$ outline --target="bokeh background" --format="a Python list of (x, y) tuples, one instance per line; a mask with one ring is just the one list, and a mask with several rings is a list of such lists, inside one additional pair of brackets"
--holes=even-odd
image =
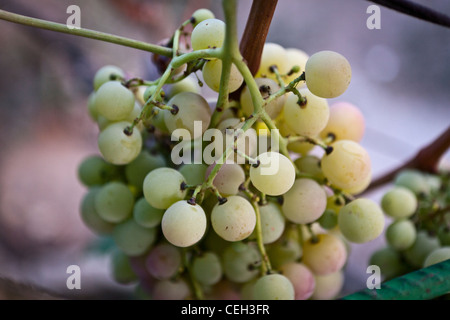
[[(79, 214), (80, 201), (86, 190), (79, 182), (76, 174), (79, 163), (88, 155), (97, 154), (97, 128), (87, 114), (87, 100), (92, 88), (92, 79), (97, 69), (106, 64), (118, 65), (131, 75), (151, 79), (156, 76), (148, 53), (107, 43), (22, 26), (0, 20), (0, 217), (0, 277), (31, 285), (59, 296), (77, 298), (105, 298), (126, 297), (131, 288), (115, 284), (110, 275), (108, 255), (102, 254), (102, 242), (82, 224)], [(341, 96), (329, 101), (348, 101), (358, 106), (366, 118), (366, 132), (362, 144), (369, 151), (373, 164), (373, 176), (377, 177), (409, 159), (421, 148), (443, 132), (450, 125), (450, 30), (381, 7), (381, 30), (369, 30), (366, 26), (368, 1), (359, 0), (279, 0), (267, 41), (301, 49), (309, 54), (326, 49), (342, 53), (352, 64), (353, 77), (349, 89)], [(199, 8), (206, 6), (222, 19), (221, 0), (39, 0), (0, 0), (0, 9), (62, 23), (68, 19), (67, 6), (75, 4), (81, 8), (81, 26), (153, 43), (170, 36), (177, 26)], [(346, 271), (346, 281), (342, 295), (365, 288), (367, 259), (375, 249), (385, 244), (382, 236), (368, 244), (353, 245)], [(82, 272), (82, 290), (73, 293), (66, 288), (66, 267), (72, 264), (80, 265)], [(252, 0), (239, 0), (239, 31), (242, 35)], [(450, 15), (450, 2), (446, 0), (416, 0), (423, 4)], [(389, 184), (366, 195), (378, 201)], [(448, 151), (441, 160), (441, 167), (449, 167), (450, 156)]]

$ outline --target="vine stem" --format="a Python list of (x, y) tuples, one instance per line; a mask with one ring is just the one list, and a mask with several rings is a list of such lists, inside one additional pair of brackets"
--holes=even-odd
[(256, 200), (252, 200), (251, 202), (256, 214), (256, 223), (255, 228), (257, 243), (258, 248), (262, 257), (261, 274), (264, 275), (270, 273), (272, 270), (271, 264), (264, 245), (262, 233), (261, 217), (260, 212), (259, 206)]
[(75, 29), (69, 29), (67, 25), (21, 15), (9, 12), (4, 10), (0, 10), (0, 19), (11, 22), (28, 26), (64, 33), (83, 37), (102, 41), (150, 52), (160, 55), (170, 57), (173, 55), (172, 49), (124, 37), (83, 28)]

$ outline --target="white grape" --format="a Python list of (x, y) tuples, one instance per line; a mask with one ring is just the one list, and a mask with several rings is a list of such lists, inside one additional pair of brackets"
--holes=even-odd
[[(215, 92), (219, 92), (220, 88), (222, 71), (222, 60), (218, 59), (214, 59), (206, 62), (203, 67), (202, 72), (204, 82)], [(242, 75), (234, 64), (232, 64), (228, 83), (228, 89), (230, 93), (236, 91), (242, 84), (244, 80)]]
[(130, 113), (132, 112), (135, 105), (135, 98), (133, 93), (119, 82), (117, 81), (110, 81), (103, 84), (97, 91), (95, 95), (95, 99), (94, 103), (96, 112), (110, 121), (115, 121), (126, 120)]
[(330, 116), (327, 124), (320, 134), (321, 139), (326, 139), (329, 135), (333, 136), (335, 140), (351, 140), (359, 143), (362, 139), (365, 131), (365, 120), (363, 115), (359, 108), (348, 102), (338, 102), (330, 106)]
[(294, 300), (295, 296), (294, 287), (291, 282), (286, 276), (279, 274), (269, 274), (263, 276), (256, 281), (253, 288), (253, 295), (255, 300)]
[(94, 90), (96, 91), (105, 83), (111, 81), (118, 81), (125, 77), (124, 71), (120, 68), (116, 66), (110, 65), (106, 65), (99, 69), (96, 73), (94, 77), (93, 84)]
[(225, 23), (218, 19), (214, 18), (204, 20), (197, 25), (193, 30), (191, 36), (191, 44), (194, 51), (211, 48), (218, 48), (222, 47), (224, 41), (225, 35)]

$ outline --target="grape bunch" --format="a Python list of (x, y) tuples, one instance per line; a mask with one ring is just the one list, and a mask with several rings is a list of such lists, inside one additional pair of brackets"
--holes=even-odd
[(364, 131), (364, 118), (357, 106), (345, 101), (329, 105), (327, 99), (339, 97), (351, 83), (351, 67), (346, 58), (335, 51), (320, 51), (310, 56), (300, 49), (283, 47), (275, 43), (265, 43), (258, 72), (252, 76), (239, 52), (233, 51), (232, 29), (207, 9), (199, 9), (165, 43), (175, 54), (170, 58), (155, 54), (152, 59), (161, 70), (161, 78), (150, 80), (131, 77), (119, 67), (107, 65), (98, 70), (93, 81), (93, 90), (88, 102), (89, 114), (98, 127), (98, 154), (87, 157), (79, 166), (79, 179), (88, 189), (81, 203), (81, 216), (86, 226), (101, 237), (112, 239), (111, 268), (115, 281), (125, 284), (135, 283), (138, 297), (154, 299), (244, 299), (279, 300), (335, 299), (343, 286), (343, 273), (351, 243), (367, 243), (382, 234), (385, 218), (381, 207), (373, 200), (356, 197), (369, 186), (371, 178), (371, 161), (368, 153), (360, 144)]
[(404, 169), (397, 174), (392, 185), (383, 195), (381, 199), (381, 206), (385, 214), (390, 220), (385, 233), (386, 246), (379, 249), (371, 255), (369, 263), (373, 265), (378, 265), (385, 281), (422, 268), (450, 259), (450, 174), (444, 170), (433, 174), (422, 172), (416, 169)]

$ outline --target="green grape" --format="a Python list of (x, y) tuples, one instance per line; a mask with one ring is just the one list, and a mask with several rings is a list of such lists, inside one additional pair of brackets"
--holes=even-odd
[(182, 264), (182, 259), (180, 250), (176, 247), (170, 244), (166, 243), (160, 243), (153, 247), (148, 254), (145, 261), (145, 265), (148, 272), (156, 279), (161, 280), (169, 279), (175, 276)]
[(139, 130), (133, 130), (132, 134), (128, 135), (124, 133), (125, 129), (131, 126), (131, 123), (127, 122), (117, 122), (109, 125), (102, 131), (100, 133), (98, 139), (98, 146), (102, 155), (106, 161), (116, 165), (124, 165), (129, 163), (132, 161), (138, 156), (142, 149), (142, 137)]
[(284, 199), (282, 207), (282, 210), (285, 216), (289, 221), (299, 224), (307, 224), (315, 221), (324, 213), (327, 202), (327, 196), (325, 191), (315, 180), (304, 178), (296, 179), (291, 189), (284, 195)]
[(143, 227), (148, 228), (152, 228), (160, 225), (164, 211), (164, 210), (155, 208), (150, 205), (144, 197), (143, 197), (136, 201), (133, 210), (133, 217), (137, 223)]
[(315, 285), (315, 280), (314, 275), (311, 271), (305, 264), (296, 262), (290, 262), (280, 267), (280, 272), (290, 280), (294, 287), (295, 296), (294, 297), (295, 300), (305, 300), (309, 299), (312, 295), (314, 291)]
[(328, 122), (325, 128), (320, 132), (320, 137), (325, 140), (328, 136), (332, 135), (336, 141), (339, 140), (351, 140), (359, 143), (362, 139), (365, 131), (365, 119), (359, 108), (348, 102), (338, 102), (330, 105), (330, 114)]
[(315, 275), (315, 288), (313, 293), (310, 300), (333, 300), (338, 296), (342, 289), (344, 285), (344, 274), (342, 270), (326, 275)]
[(401, 258), (400, 253), (391, 247), (385, 247), (374, 252), (371, 256), (369, 262), (370, 265), (375, 265), (379, 267), (384, 280), (389, 280), (399, 276), (406, 273), (407, 269)]
[(132, 112), (135, 105), (135, 98), (133, 93), (119, 82), (117, 81), (110, 81), (103, 84), (98, 90), (95, 95), (95, 109), (97, 110), (98, 114), (110, 121), (119, 121), (127, 119), (130, 113)]
[(320, 181), (324, 181), (325, 178), (321, 169), (321, 165), (320, 163), (321, 159), (314, 155), (306, 155), (300, 157), (294, 161), (294, 163), (297, 167), (301, 173), (305, 173), (309, 175), (314, 179)]
[(450, 246), (450, 229), (446, 226), (439, 228), (437, 236), (440, 242), (443, 246)]
[(260, 211), (261, 225), (262, 239), (264, 244), (269, 244), (274, 242), (278, 240), (282, 235), (284, 231), (285, 227), (285, 219), (282, 213), (279, 205), (272, 202), (268, 202), (268, 203), (259, 207)]
[(170, 112), (164, 112), (164, 120), (168, 129), (172, 134), (173, 137), (179, 138), (181, 136), (175, 129), (184, 129), (188, 131), (191, 136), (182, 138), (188, 140), (200, 138), (208, 127), (211, 119), (211, 111), (207, 102), (201, 95), (190, 92), (181, 92), (169, 100), (168, 105), (172, 107), (176, 106), (179, 110), (175, 115)]
[(256, 283), (257, 279), (254, 279), (245, 283), (241, 286), (240, 296), (240, 300), (254, 300), (253, 292), (254, 288), (254, 284)]
[(326, 209), (319, 219), (318, 220), (319, 223), (321, 227), (327, 230), (330, 230), (337, 226), (338, 221), (338, 217), (337, 213), (333, 210)]
[(193, 14), (191, 18), (191, 20), (193, 24), (194, 27), (198, 25), (201, 22), (208, 19), (214, 19), (215, 17), (214, 13), (210, 11), (211, 10), (204, 8), (200, 8), (202, 9), (197, 9)]
[(347, 250), (343, 241), (338, 237), (329, 233), (325, 234), (320, 234), (316, 235), (316, 240), (312, 238), (304, 243), (303, 248), (303, 253), (302, 262), (316, 275), (325, 275), (333, 273), (342, 269), (347, 260)]
[(166, 162), (164, 158), (161, 154), (152, 154), (146, 150), (142, 150), (138, 156), (131, 162), (125, 166), (125, 175), (127, 179), (128, 183), (141, 189), (145, 178), (148, 173), (157, 168), (164, 167), (166, 166)]
[(404, 251), (403, 255), (405, 259), (412, 267), (417, 268), (422, 268), (427, 257), (431, 252), (440, 247), (440, 243), (438, 238), (431, 236), (424, 230), (419, 230), (417, 233), (416, 239), (413, 245)]
[[(221, 78), (222, 72), (222, 60), (218, 59), (214, 59), (206, 62), (203, 67), (202, 71), (203, 79), (209, 88), (218, 93), (220, 89)], [(235, 91), (240, 88), (244, 80), (240, 72), (234, 64), (232, 64), (228, 84), (228, 89), (230, 93)]]
[(255, 300), (294, 300), (295, 295), (294, 288), (291, 282), (286, 276), (279, 274), (269, 274), (265, 275), (258, 279), (254, 285), (253, 294)]
[[(261, 95), (264, 100), (281, 89), (279, 85), (275, 80), (268, 78), (260, 78), (256, 77), (255, 81), (257, 85), (260, 90)], [(244, 87), (240, 95), (240, 102), (243, 114), (247, 117), (251, 115), (254, 111), (254, 107), (251, 94), (247, 86)], [(285, 95), (283, 95), (273, 100), (263, 107), (265, 110), (272, 119), (275, 119), (281, 112), (283, 108), (284, 104), (286, 100)]]
[(100, 190), (100, 187), (94, 187), (89, 189), (87, 193), (83, 197), (81, 203), (80, 210), (81, 218), (84, 224), (93, 232), (100, 235), (106, 234), (110, 234), (115, 225), (102, 219), (98, 213), (95, 207), (95, 200), (97, 195)]
[(289, 191), (295, 182), (295, 174), (296, 176), (295, 168), (290, 159), (283, 155), (277, 152), (266, 152), (259, 155), (256, 159), (259, 163), (256, 167), (252, 165), (249, 172), (252, 184), (260, 191), (268, 195), (276, 196), (281, 195)]
[(407, 218), (412, 216), (415, 212), (418, 206), (418, 202), (415, 194), (410, 190), (404, 187), (395, 187), (390, 190), (386, 192), (383, 196), (381, 200), (381, 206), (384, 212), (391, 217), (395, 219)]
[(169, 130), (166, 125), (164, 120), (166, 111), (167, 112), (171, 112), (169, 110), (161, 109), (163, 110), (158, 110), (152, 117), (149, 123), (161, 132), (167, 134), (169, 133)]
[(340, 211), (338, 215), (338, 226), (344, 237), (349, 241), (355, 243), (365, 243), (373, 240), (381, 234), (384, 228), (385, 222), (384, 215), (379, 205), (371, 199), (360, 198), (355, 200), (354, 200), (344, 206)]
[(102, 157), (96, 155), (92, 155), (85, 158), (81, 163), (78, 168), (78, 175), (79, 179), (85, 186), (90, 187), (97, 185), (102, 185), (118, 177), (119, 175), (119, 168), (111, 164), (106, 162)]
[[(245, 181), (245, 173), (243, 169), (239, 164), (233, 163), (224, 163), (219, 170), (213, 181), (213, 184), (217, 189), (222, 196), (229, 196), (238, 194), (239, 188)], [(210, 165), (204, 175), (205, 179), (209, 176), (215, 165), (215, 164)]]
[(201, 93), (201, 89), (198, 82), (195, 77), (189, 76), (185, 78), (184, 79), (177, 82), (169, 85), (168, 96), (166, 97), (171, 98), (182, 92), (189, 92), (199, 94)]
[(132, 213), (134, 202), (134, 197), (128, 186), (120, 182), (111, 182), (101, 187), (95, 199), (95, 207), (100, 217), (106, 221), (113, 223), (118, 223), (127, 219)]
[(105, 83), (111, 81), (119, 81), (125, 77), (123, 70), (118, 67), (110, 65), (108, 65), (99, 69), (94, 76), (93, 85), (94, 90), (96, 91)]
[(205, 252), (200, 255), (193, 258), (192, 269), (193, 277), (201, 284), (207, 286), (214, 285), (218, 283), (222, 279), (223, 271), (220, 259), (216, 253), (212, 252)]
[(183, 164), (178, 170), (184, 177), (188, 185), (197, 185), (202, 184), (205, 180), (205, 175), (208, 168), (208, 166), (204, 164), (191, 164), (187, 163), (189, 164)]
[(281, 238), (273, 243), (266, 245), (267, 252), (270, 261), (273, 268), (276, 269), (280, 268), (284, 264), (296, 261), (302, 257), (302, 247), (300, 246), (300, 242), (298, 238), (298, 232), (296, 228), (287, 228)]
[(261, 257), (257, 248), (253, 243), (245, 243), (238, 242), (230, 245), (223, 251), (222, 256), (223, 271), (226, 278), (235, 283), (245, 283), (255, 278), (259, 274), (259, 270), (258, 266), (261, 261)]
[(328, 154), (324, 155), (321, 161), (322, 172), (332, 185), (343, 190), (359, 189), (363, 186), (367, 184), (367, 179), (371, 174), (371, 161), (368, 152), (359, 144), (350, 140), (339, 140), (330, 146), (334, 149)]
[(286, 49), (280, 45), (275, 43), (268, 42), (264, 44), (264, 45), (261, 57), (261, 60), (259, 68), (254, 78), (268, 78), (272, 79), (276, 81), (277, 79), (276, 74), (270, 70), (274, 66), (276, 66), (280, 74), (284, 74), (288, 72), (291, 66), (287, 64), (288, 63)]
[(205, 213), (201, 206), (197, 204), (193, 205), (184, 200), (180, 200), (169, 207), (164, 213), (161, 224), (163, 234), (170, 243), (178, 247), (188, 247), (200, 241), (204, 235), (206, 231), (207, 222)]
[(183, 199), (186, 195), (187, 191), (182, 189), (181, 185), (185, 182), (183, 175), (176, 170), (171, 168), (164, 167), (155, 169), (148, 173), (144, 180), (143, 189), (144, 196), (150, 205), (157, 209), (166, 209), (176, 202)]
[(438, 192), (440, 189), (442, 185), (442, 182), (439, 176), (431, 174), (425, 174), (425, 179), (428, 185), (431, 192)]
[(325, 50), (316, 53), (309, 57), (305, 67), (306, 85), (311, 92), (316, 95), (323, 98), (335, 98), (343, 94), (350, 84), (352, 72), (351, 67), (347, 59), (337, 52)]
[(450, 259), (450, 247), (442, 247), (434, 250), (428, 254), (424, 262), (424, 266), (425, 268), (430, 266), (447, 260)]
[(287, 146), (288, 150), (298, 154), (302, 156), (306, 156), (314, 147), (316, 145), (311, 144), (310, 142), (298, 141), (292, 141), (294, 142), (289, 142)]
[(134, 283), (138, 281), (137, 275), (135, 274), (131, 265), (129, 257), (120, 250), (114, 250), (111, 256), (110, 266), (113, 279), (117, 282), (121, 284), (127, 284)]
[[(303, 51), (299, 49), (295, 48), (288, 48), (284, 51), (286, 51), (287, 63), (287, 68), (288, 66), (287, 72), (288, 72), (295, 66), (299, 67), (298, 71), (286, 76), (286, 82), (291, 82), (293, 81), (300, 76), (305, 70), (306, 63), (309, 58), (309, 55)], [(303, 86), (304, 86), (304, 83), (300, 82), (298, 86), (296, 87)]]
[[(157, 88), (157, 86), (155, 85), (151, 85), (146, 88), (143, 95), (143, 100), (145, 104), (151, 98), (155, 92)], [(154, 100), (156, 101), (163, 102), (163, 97), (164, 99), (165, 94), (164, 90), (160, 90), (158, 94), (156, 96)]]
[(395, 221), (388, 226), (385, 233), (387, 242), (391, 247), (397, 250), (404, 250), (412, 246), (416, 238), (416, 229), (414, 225), (411, 220), (405, 219), (401, 219)]
[(157, 232), (157, 228), (145, 228), (136, 223), (134, 219), (130, 219), (117, 225), (114, 230), (112, 236), (118, 248), (122, 250), (126, 255), (134, 257), (142, 255), (148, 251), (156, 240)]
[(417, 170), (411, 169), (404, 169), (398, 173), (394, 179), (395, 186), (401, 186), (409, 189), (417, 195), (422, 194), (428, 194), (430, 190), (430, 187), (423, 173)]
[(95, 107), (95, 92), (92, 92), (89, 96), (87, 106), (89, 115), (93, 121), (97, 122), (98, 117), (98, 113)]
[(337, 195), (333, 194), (335, 195), (332, 195), (327, 198), (327, 204), (326, 208), (327, 210), (331, 210), (338, 214), (339, 212), (345, 204), (345, 200), (341, 197)]
[(221, 204), (220, 203), (216, 204), (211, 213), (211, 223), (214, 230), (219, 236), (228, 241), (239, 241), (248, 237), (254, 230), (256, 223), (256, 214), (250, 202), (241, 196), (230, 196), (225, 203)]
[(286, 99), (283, 110), (284, 120), (289, 129), (299, 135), (313, 137), (319, 135), (321, 131), (325, 128), (329, 118), (329, 108), (327, 100), (313, 95), (308, 89), (304, 88), (298, 90), (304, 99), (305, 97), (307, 102), (303, 105), (299, 105), (299, 97), (291, 92), (286, 95)]
[(152, 291), (151, 295), (154, 300), (184, 300), (188, 299), (191, 294), (191, 290), (188, 285), (186, 281), (182, 278), (176, 278), (174, 279), (161, 280), (156, 283)]
[(197, 25), (193, 30), (191, 36), (191, 46), (194, 51), (211, 48), (221, 48), (223, 44), (225, 37), (225, 23), (218, 19), (214, 18), (204, 20)]

